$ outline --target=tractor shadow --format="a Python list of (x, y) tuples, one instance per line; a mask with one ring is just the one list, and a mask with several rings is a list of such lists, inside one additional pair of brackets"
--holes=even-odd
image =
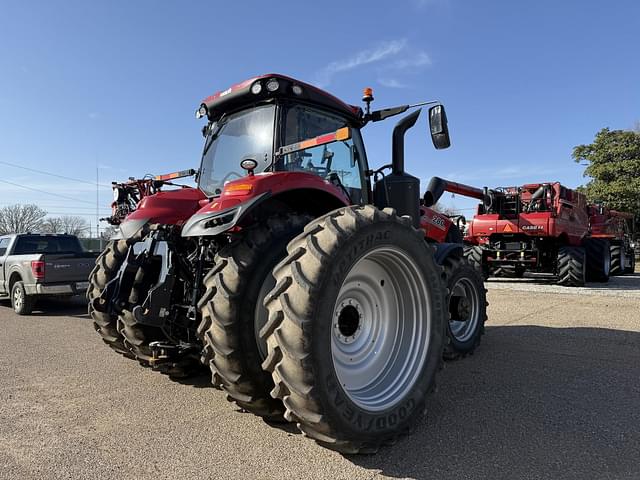
[(439, 376), (439, 391), (428, 400), (428, 414), (420, 423), (413, 434), (371, 456), (347, 456), (353, 463), (391, 477), (420, 479), (459, 478), (482, 479), (553, 478), (574, 479), (639, 478), (640, 464), (640, 333), (596, 328), (550, 328), (530, 326), (488, 327), (482, 344), (474, 356), (447, 364)]

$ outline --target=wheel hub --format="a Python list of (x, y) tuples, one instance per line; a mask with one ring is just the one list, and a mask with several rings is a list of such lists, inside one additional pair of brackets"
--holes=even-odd
[(362, 330), (363, 319), (362, 306), (354, 299), (350, 298), (345, 301), (341, 302), (336, 310), (335, 316), (334, 329), (336, 337), (341, 343), (348, 344), (356, 340)]
[(402, 400), (413, 385), (426, 358), (430, 343), (430, 310), (425, 297), (427, 290), (422, 273), (405, 253), (393, 247), (381, 247), (367, 253), (351, 267), (342, 284), (333, 309), (331, 349), (335, 371), (344, 392), (355, 404), (369, 411), (379, 411), (392, 407)]
[(468, 278), (460, 278), (454, 285), (451, 291), (451, 295), (449, 300), (450, 322), (450, 328), (451, 332), (456, 339), (461, 342), (468, 341), (473, 335), (481, 316), (479, 304), (480, 300), (480, 295), (475, 286)]

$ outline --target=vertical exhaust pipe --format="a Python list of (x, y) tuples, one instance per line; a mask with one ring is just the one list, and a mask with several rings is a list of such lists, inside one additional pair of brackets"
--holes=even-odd
[(406, 131), (414, 126), (420, 114), (421, 109), (419, 109), (414, 112), (401, 119), (394, 128), (392, 136), (392, 174), (401, 175), (405, 173), (404, 154), (404, 138)]

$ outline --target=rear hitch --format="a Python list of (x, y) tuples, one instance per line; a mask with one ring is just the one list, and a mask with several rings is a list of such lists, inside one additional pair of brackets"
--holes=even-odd
[(170, 362), (175, 359), (191, 352), (196, 351), (200, 348), (196, 345), (182, 342), (175, 344), (158, 341), (148, 343), (151, 351), (151, 357), (150, 364), (155, 365)]

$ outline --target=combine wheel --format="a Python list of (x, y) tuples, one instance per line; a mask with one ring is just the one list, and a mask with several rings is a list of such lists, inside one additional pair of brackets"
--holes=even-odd
[(301, 232), (312, 217), (301, 215), (289, 215), (269, 218), (263, 223), (247, 230), (243, 237), (222, 248), (215, 257), (215, 264), (204, 280), (206, 291), (199, 304), (203, 318), (200, 329), (205, 349), (204, 360), (208, 362), (212, 372), (214, 385), (221, 387), (228, 395), (228, 399), (246, 410), (272, 421), (279, 421), (283, 419), (284, 408), (280, 400), (272, 398), (269, 393), (274, 387), (271, 375), (262, 369), (261, 364), (267, 356), (266, 342), (260, 339), (258, 333), (267, 321), (267, 311), (263, 304), (265, 296), (275, 285), (272, 269), (286, 254), (286, 247), (289, 241)]
[(586, 256), (584, 248), (576, 247), (560, 247), (558, 254), (557, 265), (557, 284), (565, 286), (584, 286), (585, 282), (586, 266)]
[(345, 453), (373, 453), (382, 445), (390, 444), (417, 424), (425, 409), (426, 396), (434, 389), (436, 372), (442, 361), (443, 336), (447, 319), (445, 287), (441, 268), (435, 263), (432, 249), (424, 241), (423, 234), (412, 227), (409, 219), (397, 217), (392, 209), (379, 210), (372, 206), (353, 206), (338, 209), (312, 222), (288, 247), (288, 255), (274, 270), (276, 285), (265, 301), (270, 316), (260, 335), (267, 340), (268, 355), (262, 366), (272, 374), (275, 385), (272, 395), (282, 400), (286, 409), (285, 418), (296, 423), (302, 432), (324, 446)]
[(464, 256), (469, 264), (480, 274), (483, 280), (487, 280), (490, 275), (489, 269), (484, 261), (483, 254), (483, 248), (480, 246), (464, 246)]
[(89, 277), (89, 286), (87, 290), (88, 312), (93, 321), (93, 326), (104, 342), (117, 352), (129, 358), (135, 357), (124, 345), (124, 338), (118, 330), (118, 315), (108, 311), (108, 301), (100, 299), (100, 294), (110, 280), (116, 276), (122, 263), (126, 256), (129, 247), (126, 240), (117, 240), (109, 243), (96, 260), (96, 265)]
[(586, 280), (594, 282), (608, 282), (611, 268), (611, 254), (609, 241), (602, 239), (597, 239), (591, 238), (586, 240), (584, 244), (586, 255)]
[(631, 274), (635, 272), (635, 263), (636, 265), (635, 255), (633, 251), (631, 251), (630, 256), (630, 263), (629, 267), (625, 268), (624, 273)]
[(487, 304), (486, 293), (482, 279), (476, 270), (468, 264), (464, 258), (451, 256), (446, 258), (443, 265), (449, 294), (449, 312), (450, 316), (447, 329), (447, 337), (445, 341), (444, 356), (445, 360), (453, 360), (473, 353), (475, 349), (480, 343), (481, 337), (484, 333), (484, 324), (487, 318), (486, 311)]
[(522, 278), (526, 270), (522, 265), (517, 265), (513, 267), (502, 267), (498, 268), (493, 272), (494, 276), (504, 278)]
[(613, 276), (623, 275), (625, 272), (625, 268), (626, 258), (624, 248), (621, 244), (610, 245), (610, 256), (611, 262), (610, 271), (610, 275)]

